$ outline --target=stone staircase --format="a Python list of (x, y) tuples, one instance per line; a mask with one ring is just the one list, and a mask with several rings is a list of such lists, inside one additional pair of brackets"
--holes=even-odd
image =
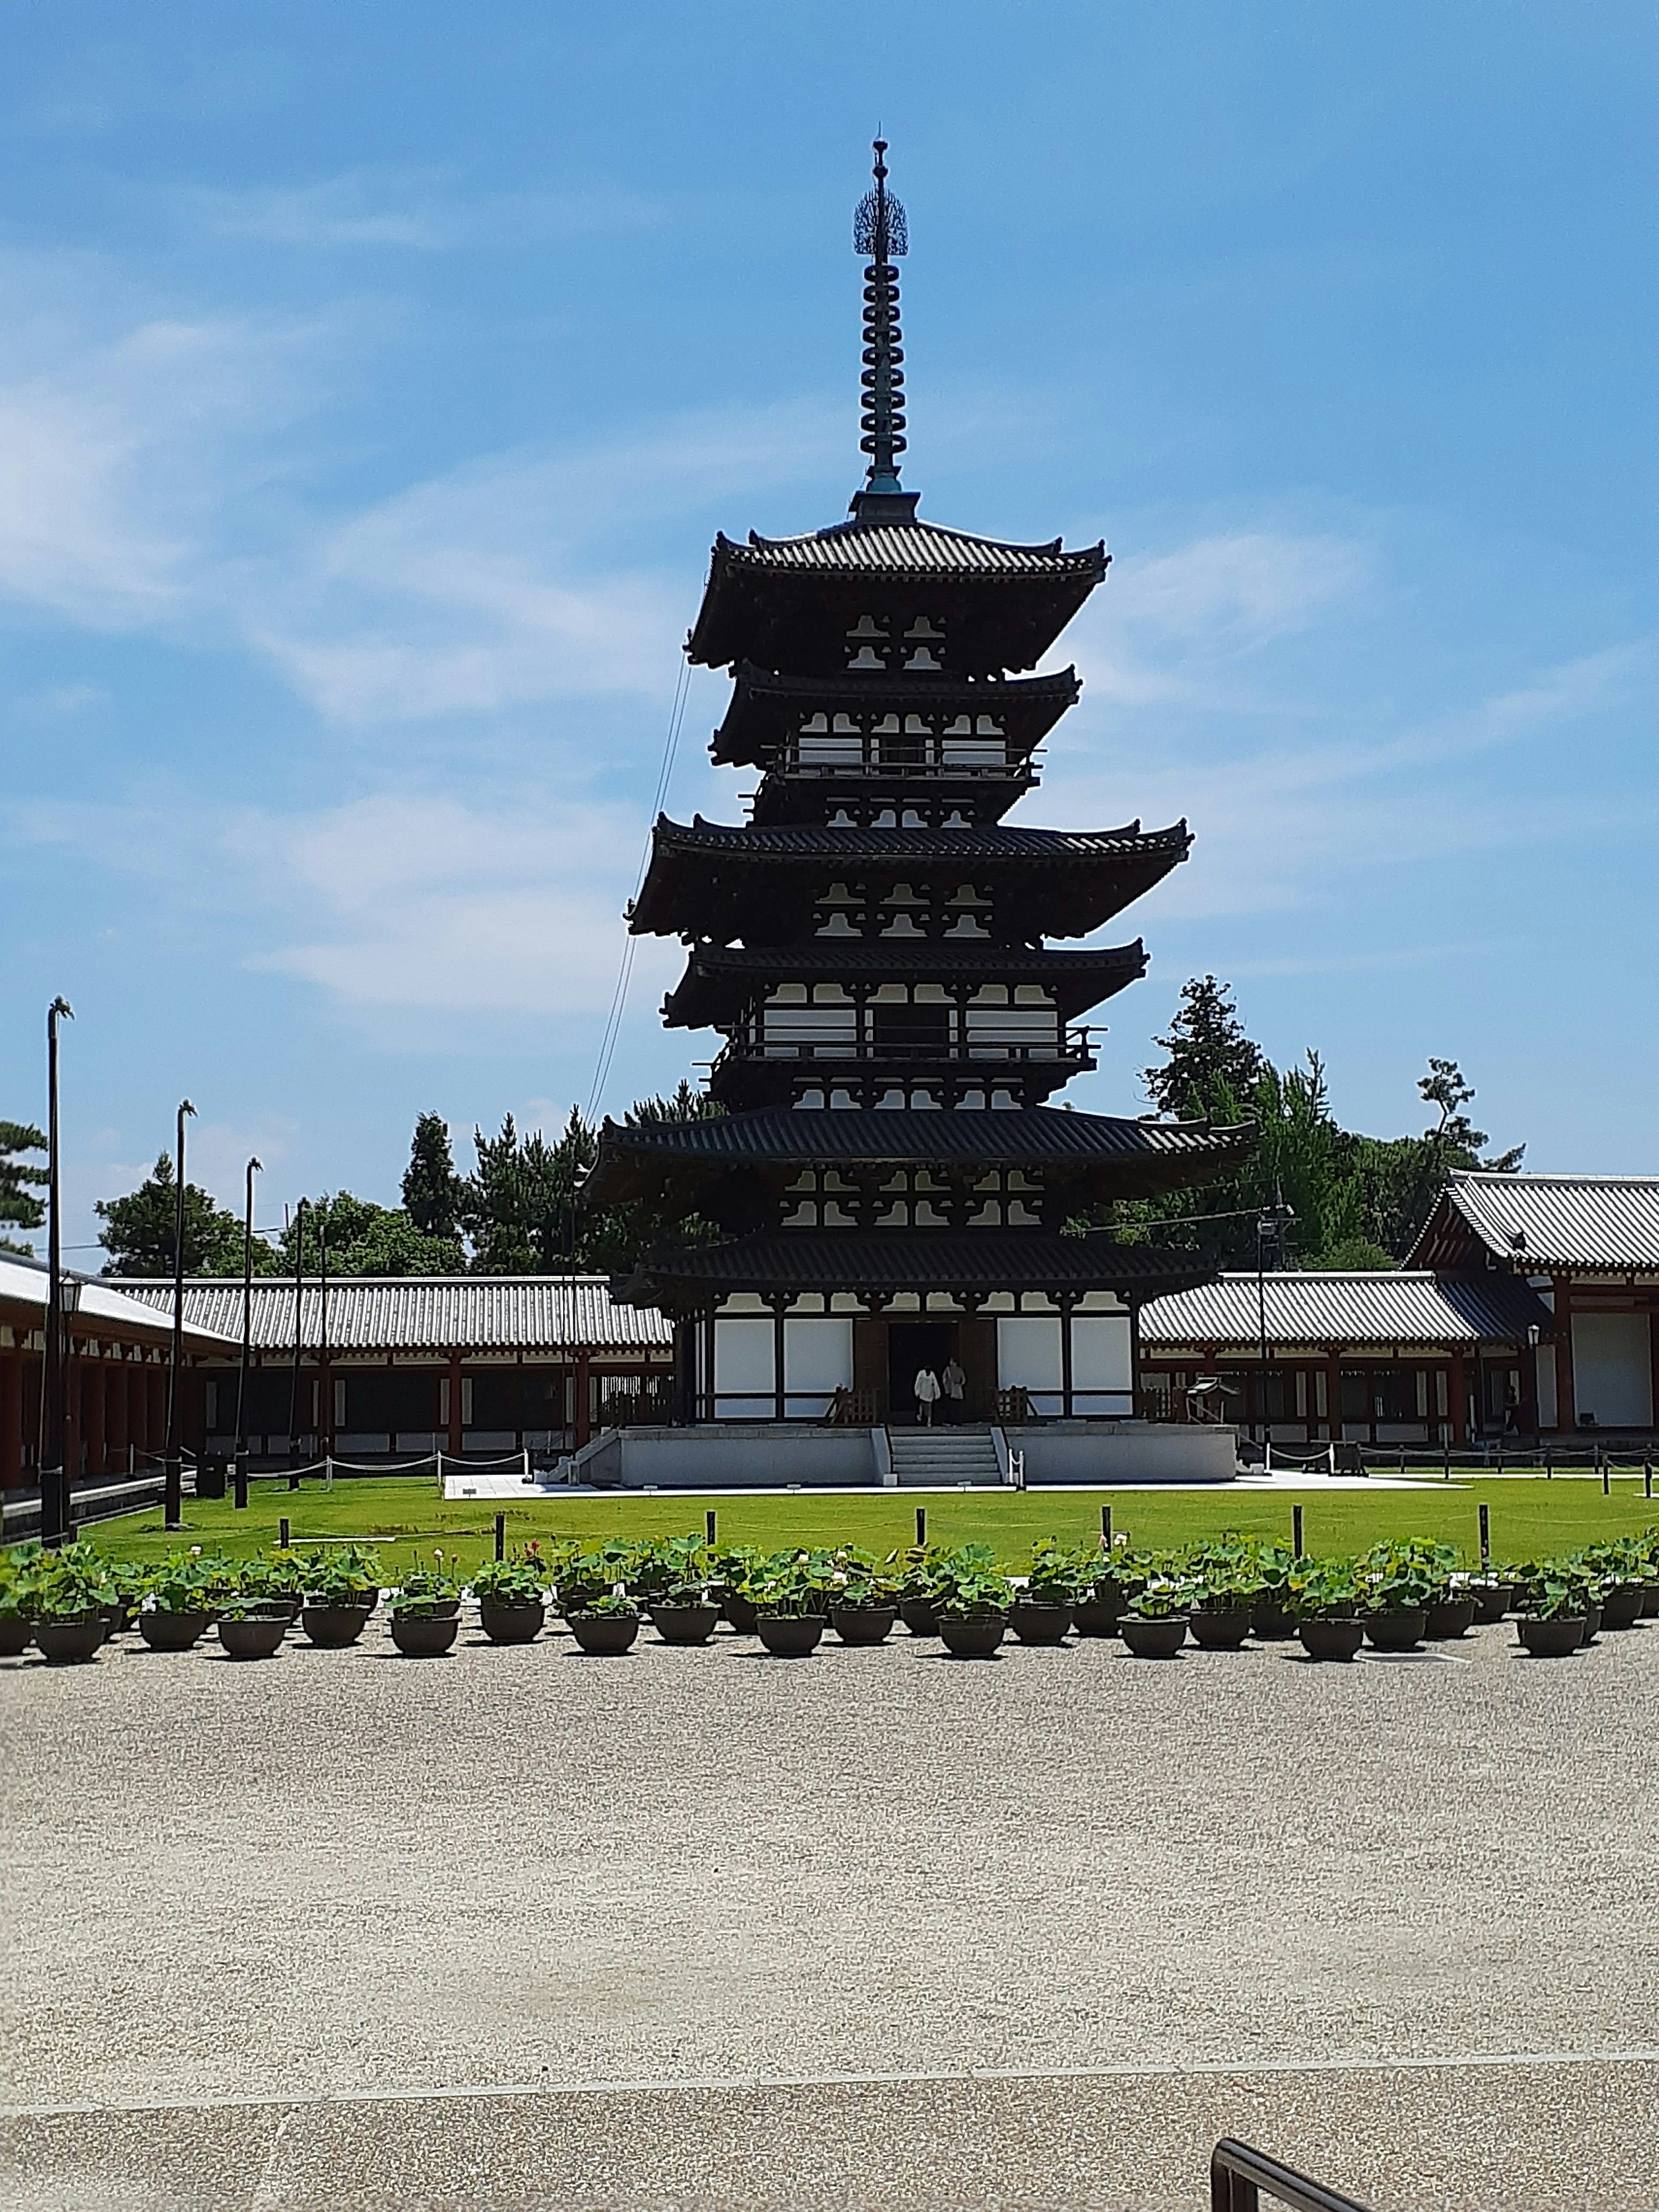
[(993, 1434), (989, 1426), (943, 1425), (932, 1428), (911, 1427), (889, 1429), (888, 1437), (894, 1479), (900, 1486), (948, 1487), (959, 1484), (1000, 1486), (1003, 1477)]

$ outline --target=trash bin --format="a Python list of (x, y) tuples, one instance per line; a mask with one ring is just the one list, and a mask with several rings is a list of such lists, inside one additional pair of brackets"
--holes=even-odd
[(223, 1499), (227, 1493), (228, 1462), (223, 1456), (204, 1458), (197, 1467), (193, 1493), (201, 1499)]

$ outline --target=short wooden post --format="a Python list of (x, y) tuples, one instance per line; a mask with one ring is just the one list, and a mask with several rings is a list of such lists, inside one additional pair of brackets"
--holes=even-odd
[(1103, 1547), (1109, 1548), (1112, 1541), (1112, 1506), (1109, 1503), (1101, 1507), (1101, 1540)]
[(505, 1512), (499, 1512), (495, 1516), (494, 1528), (494, 1557), (496, 1562), (503, 1562), (505, 1553)]
[(1598, 1449), (1598, 1456), (1601, 1462), (1601, 1485), (1604, 1496), (1610, 1496), (1610, 1468), (1604, 1453)]
[(279, 1548), (289, 1548), (290, 1541), (290, 1523), (288, 1516), (281, 1516), (279, 1520), (279, 1534), (278, 1538)]
[(915, 1540), (918, 1547), (925, 1546), (927, 1539), (927, 1514), (925, 1507), (916, 1507), (915, 1511)]
[(248, 1503), (248, 1474), (245, 1458), (239, 1455), (234, 1463), (233, 1476), (234, 1510), (245, 1510)]
[(1292, 1510), (1292, 1546), (1294, 1557), (1299, 1559), (1304, 1554), (1304, 1508), (1299, 1504), (1295, 1504)]
[(1649, 1499), (1652, 1498), (1653, 1467), (1650, 1457), (1644, 1462), (1644, 1497)]
[(706, 1542), (710, 1547), (716, 1543), (717, 1514), (715, 1510), (710, 1509), (706, 1511)]
[(1483, 1571), (1490, 1565), (1490, 1531), (1489, 1508), (1486, 1503), (1481, 1502), (1479, 1506), (1480, 1552)]

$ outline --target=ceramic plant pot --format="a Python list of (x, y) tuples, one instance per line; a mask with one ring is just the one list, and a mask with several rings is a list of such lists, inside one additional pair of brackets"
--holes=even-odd
[(605, 1614), (586, 1615), (578, 1613), (567, 1615), (568, 1624), (580, 1650), (592, 1656), (620, 1656), (629, 1650), (637, 1638), (641, 1624), (637, 1615)]
[(265, 1659), (276, 1655), (290, 1626), (290, 1619), (285, 1607), (282, 1611), (252, 1615), (237, 1619), (221, 1618), (217, 1624), (217, 1634), (228, 1657), (237, 1660)]
[(816, 1650), (824, 1632), (826, 1620), (822, 1616), (769, 1616), (762, 1613), (757, 1618), (757, 1631), (763, 1646), (772, 1656), (787, 1657), (807, 1656)]
[(1116, 1636), (1125, 1601), (1117, 1584), (1103, 1583), (1095, 1585), (1073, 1608), (1073, 1626), (1079, 1637), (1107, 1638)]
[(532, 1605), (507, 1605), (489, 1598), (480, 1600), (481, 1626), (489, 1643), (500, 1644), (520, 1644), (533, 1642), (542, 1631), (545, 1618), (545, 1606), (539, 1601)]
[(1125, 1615), (1120, 1624), (1120, 1632), (1129, 1651), (1139, 1658), (1174, 1659), (1188, 1639), (1188, 1620), (1185, 1615), (1147, 1619), (1132, 1613)]
[(1585, 1621), (1579, 1618), (1540, 1618), (1532, 1615), (1521, 1615), (1516, 1623), (1520, 1644), (1534, 1657), (1563, 1657), (1574, 1653), (1584, 1640)]
[(1352, 1662), (1361, 1648), (1364, 1638), (1364, 1622), (1358, 1618), (1307, 1617), (1299, 1622), (1297, 1635), (1310, 1659), (1316, 1661)]
[(1194, 1609), (1188, 1621), (1193, 1641), (1201, 1648), (1211, 1650), (1240, 1650), (1250, 1631), (1253, 1610), (1246, 1605), (1235, 1607), (1202, 1607)]
[(920, 1598), (905, 1598), (901, 1601), (898, 1608), (900, 1617), (911, 1634), (922, 1637), (938, 1636), (941, 1632), (936, 1609), (932, 1600)]
[(142, 1613), (138, 1618), (139, 1631), (146, 1644), (155, 1650), (165, 1651), (185, 1651), (192, 1648), (211, 1625), (211, 1615), (205, 1611), (173, 1612), (156, 1610)]
[(735, 1632), (744, 1635), (754, 1635), (757, 1632), (757, 1612), (754, 1602), (747, 1597), (728, 1591), (725, 1595), (722, 1608), (726, 1620)]
[(1502, 1620), (1510, 1609), (1511, 1594), (1507, 1585), (1480, 1585), (1474, 1590), (1475, 1620), (1477, 1625), (1492, 1625)]
[(1296, 1635), (1297, 1628), (1297, 1618), (1288, 1607), (1273, 1599), (1255, 1601), (1251, 1608), (1251, 1633), (1259, 1640), (1287, 1640)]
[(1613, 1585), (1606, 1594), (1601, 1607), (1601, 1626), (1608, 1631), (1620, 1631), (1632, 1628), (1641, 1616), (1646, 1586), (1638, 1582), (1626, 1582)]
[(34, 1642), (45, 1660), (52, 1664), (79, 1663), (94, 1659), (106, 1639), (106, 1626), (101, 1608), (80, 1616), (35, 1620), (32, 1626)]
[(946, 1648), (956, 1657), (968, 1659), (987, 1659), (995, 1655), (1003, 1640), (1007, 1625), (1006, 1615), (998, 1614), (974, 1620), (940, 1615), (937, 1630)]
[(0, 1614), (0, 1657), (20, 1656), (27, 1648), (33, 1638), (33, 1630), (30, 1621), (23, 1615), (17, 1613)]
[(1024, 1644), (1056, 1646), (1062, 1644), (1072, 1626), (1073, 1609), (1070, 1606), (1039, 1603), (1017, 1599), (1010, 1608), (1009, 1624), (1017, 1640)]
[(453, 1648), (459, 1629), (459, 1604), (452, 1610), (439, 1613), (392, 1613), (390, 1626), (394, 1644), (406, 1656), (425, 1657), (444, 1656)]
[(710, 1639), (720, 1620), (720, 1609), (713, 1605), (653, 1605), (649, 1608), (652, 1622), (662, 1641), (676, 1646), (705, 1645)]
[(369, 1608), (363, 1605), (313, 1602), (305, 1603), (300, 1616), (301, 1627), (311, 1644), (325, 1648), (343, 1649), (357, 1643), (371, 1616)]
[(1478, 1609), (1477, 1599), (1472, 1595), (1462, 1597), (1450, 1597), (1431, 1603), (1425, 1609), (1425, 1637), (1429, 1641), (1452, 1640), (1464, 1637), (1474, 1622)]
[(842, 1644), (869, 1648), (884, 1643), (899, 1618), (896, 1606), (848, 1607), (831, 1607), (828, 1619)]
[(1421, 1644), (1426, 1631), (1426, 1609), (1419, 1607), (1371, 1613), (1365, 1617), (1364, 1626), (1367, 1638), (1376, 1650), (1396, 1654), (1413, 1650)]

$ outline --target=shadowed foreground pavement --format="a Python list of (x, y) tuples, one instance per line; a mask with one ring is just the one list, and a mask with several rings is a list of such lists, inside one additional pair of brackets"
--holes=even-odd
[(1282, 1647), (1150, 1664), (1097, 1643), (959, 1665), (925, 1643), (773, 1662), (741, 1641), (589, 1662), (568, 1641), (405, 1662), (377, 1627), (355, 1651), (290, 1647), (264, 1666), (118, 1646), (82, 1670), (0, 1662), (4, 1792), (2, 2202), (58, 2212), (613, 2204), (1198, 2206), (1214, 2136), (1237, 2133), (1380, 2206), (1659, 2206), (1659, 1942), (1653, 1927), (1659, 1629), (1643, 1627), (1559, 1664), (1528, 1662), (1501, 1627), (1431, 1657), (1316, 1669)]

